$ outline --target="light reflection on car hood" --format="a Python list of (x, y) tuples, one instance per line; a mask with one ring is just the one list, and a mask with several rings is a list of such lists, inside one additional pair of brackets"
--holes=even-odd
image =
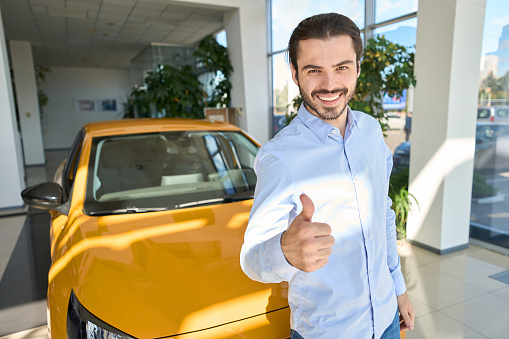
[(62, 256), (58, 255), (54, 267), (59, 268), (58, 260), (68, 261), (68, 272), (74, 272), (70, 280), (77, 297), (84, 307), (104, 321), (134, 336), (142, 338), (154, 338), (193, 331), (215, 326), (286, 307), (286, 291), (281, 289), (281, 285), (261, 284), (248, 279), (240, 269), (239, 255), (252, 200), (242, 202), (172, 211), (97, 217), (80, 216), (81, 225), (70, 238), (71, 250)]

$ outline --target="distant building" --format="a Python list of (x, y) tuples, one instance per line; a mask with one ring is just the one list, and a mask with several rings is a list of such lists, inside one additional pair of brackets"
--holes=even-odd
[(494, 53), (490, 53), (483, 56), (483, 67), (481, 70), (480, 75), (480, 79), (486, 79), (489, 74), (492, 73), (494, 74), (492, 75), (496, 75), (498, 70), (498, 64), (499, 60), (498, 56), (494, 55)]
[(499, 43), (498, 48), (496, 52), (490, 54), (498, 57), (498, 63), (497, 72), (493, 74), (499, 77), (505, 75), (509, 70), (509, 25), (505, 25), (503, 28), (502, 33), (499, 39)]

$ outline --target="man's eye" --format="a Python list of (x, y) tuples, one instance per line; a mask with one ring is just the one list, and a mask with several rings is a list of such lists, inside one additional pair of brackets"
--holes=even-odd
[(345, 66), (340, 66), (336, 69), (342, 71), (343, 70), (347, 70), (347, 67)]
[(308, 74), (309, 73), (318, 73), (319, 71), (320, 70), (313, 69), (309, 70)]

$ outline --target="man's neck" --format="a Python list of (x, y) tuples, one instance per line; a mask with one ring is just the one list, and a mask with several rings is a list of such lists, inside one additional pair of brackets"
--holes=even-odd
[(307, 111), (312, 114), (334, 127), (338, 128), (342, 137), (344, 138), (345, 133), (346, 129), (348, 112), (348, 107), (345, 107), (345, 108), (341, 115), (337, 118), (332, 120), (333, 119), (324, 119), (318, 115), (315, 111), (304, 102), (304, 105)]

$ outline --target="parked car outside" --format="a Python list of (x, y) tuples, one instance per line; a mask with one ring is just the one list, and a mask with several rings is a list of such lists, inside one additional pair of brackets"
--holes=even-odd
[(509, 123), (509, 106), (493, 106), (491, 107), (478, 107), (477, 116), (477, 122), (502, 122)]
[(387, 114), (389, 129), (394, 130), (403, 130), (405, 125), (405, 118), (398, 115), (399, 114), (393, 113), (389, 113)]
[[(505, 169), (509, 168), (509, 124), (499, 123), (491, 123), (477, 123), (476, 128), (475, 156), (474, 161), (474, 171), (480, 171), (486, 169), (496, 170), (497, 169)], [(410, 151), (412, 142), (408, 141), (399, 145), (395, 150), (393, 156), (393, 173), (397, 173), (408, 168), (409, 164)]]
[(87, 124), (78, 134), (66, 160), (56, 173), (54, 182), (39, 184), (28, 188), (21, 193), (25, 202), (31, 206), (49, 210), (51, 215), (51, 263), (47, 298), (48, 328), (50, 338), (260, 338), (287, 338), (290, 334), (286, 284), (264, 284), (250, 280), (240, 269), (239, 255), (251, 207), (256, 180), (253, 164), (259, 145), (239, 128), (225, 123), (174, 119), (135, 119)]

